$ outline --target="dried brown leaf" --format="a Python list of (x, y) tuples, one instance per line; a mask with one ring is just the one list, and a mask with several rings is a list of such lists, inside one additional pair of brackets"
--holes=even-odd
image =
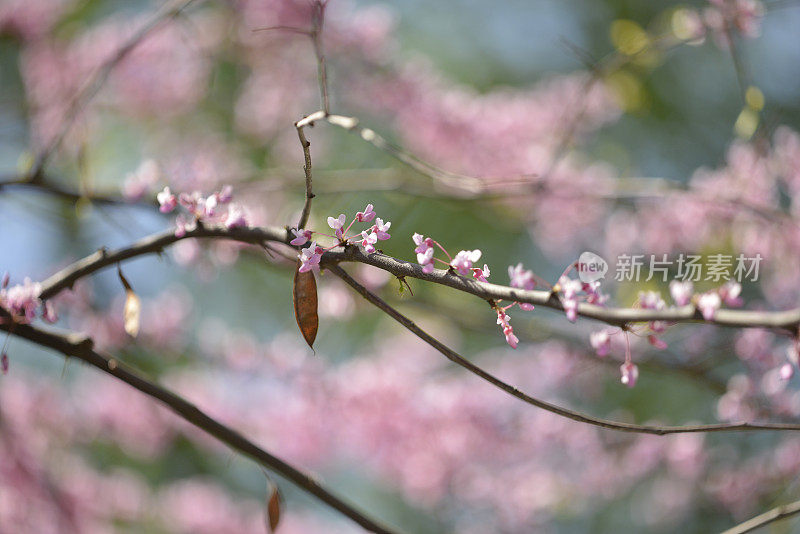
[(316, 283), (313, 271), (308, 271), (302, 273), (296, 270), (294, 279), (293, 290), (293, 299), (296, 321), (305, 340), (312, 349), (318, 330), (318, 300)]
[(275, 532), (280, 520), (282, 498), (277, 486), (271, 486), (272, 491), (267, 501), (267, 521), (270, 534)]

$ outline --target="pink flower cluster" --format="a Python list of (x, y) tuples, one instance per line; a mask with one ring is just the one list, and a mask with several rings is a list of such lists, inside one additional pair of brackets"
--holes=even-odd
[(563, 308), (569, 321), (575, 322), (577, 319), (578, 306), (581, 301), (591, 304), (602, 306), (607, 302), (608, 296), (601, 292), (600, 281), (586, 282), (568, 277), (567, 274), (576, 266), (572, 263), (559, 278), (558, 284), (552, 288), (553, 292), (559, 294)]
[(37, 282), (32, 282), (30, 278), (25, 278), (23, 283), (9, 287), (10, 278), (7, 272), (0, 283), (0, 306), (8, 312), (15, 321), (28, 323), (34, 320), (38, 310), (44, 320), (51, 323), (57, 322), (57, 314), (53, 303), (49, 301), (43, 303), (39, 296), (41, 292), (41, 284)]
[[(386, 222), (377, 216), (373, 204), (368, 204), (363, 211), (358, 211), (348, 226), (346, 214), (341, 214), (336, 218), (328, 216), (327, 220), (328, 226), (334, 231), (333, 235), (302, 229), (291, 229), (294, 237), (290, 242), (291, 245), (298, 246), (304, 245), (316, 234), (336, 239), (337, 243), (326, 248), (320, 246), (314, 241), (306, 248), (301, 249), (299, 272), (318, 271), (321, 257), (324, 252), (340, 246), (361, 245), (367, 254), (371, 254), (377, 251), (375, 247), (378, 241), (384, 241), (391, 238), (389, 231), (392, 222)], [(375, 220), (373, 225), (357, 234), (349, 235), (350, 230), (355, 222), (371, 222)]]
[(176, 217), (176, 225), (175, 236), (181, 237), (195, 228), (198, 223), (222, 223), (229, 229), (248, 225), (247, 219), (244, 209), (238, 204), (232, 202), (232, 186), (225, 186), (219, 191), (213, 193), (207, 197), (203, 197), (200, 192), (173, 194), (168, 185), (156, 196), (162, 213), (170, 213), (179, 205), (184, 208), (188, 215), (180, 214)]
[(713, 320), (716, 312), (723, 303), (732, 307), (738, 307), (742, 305), (741, 292), (741, 284), (734, 281), (729, 281), (715, 290), (709, 291), (696, 296), (693, 295), (693, 285), (691, 281), (684, 281), (672, 280), (669, 287), (671, 295), (676, 305), (680, 306), (687, 305), (693, 300), (703, 316), (704, 320)]
[(707, 28), (713, 32), (717, 44), (722, 48), (730, 47), (731, 32), (736, 31), (743, 36), (749, 38), (757, 38), (760, 34), (760, 21), (764, 14), (764, 6), (760, 0), (709, 0), (711, 6), (705, 9), (703, 19)]

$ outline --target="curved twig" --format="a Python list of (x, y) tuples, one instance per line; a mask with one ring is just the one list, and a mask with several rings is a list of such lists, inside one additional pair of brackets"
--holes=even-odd
[(500, 379), (474, 364), (430, 335), (409, 319), (359, 283), (337, 265), (331, 265), (327, 269), (353, 288), (363, 297), (431, 346), (455, 363), (516, 398), (529, 404), (569, 419), (599, 427), (618, 431), (662, 435), (685, 433), (721, 432), (764, 430), (800, 430), (800, 424), (766, 423), (727, 423), (700, 425), (670, 426), (642, 425), (618, 422), (595, 417), (532, 397)]
[(791, 517), (800, 514), (800, 501), (796, 501), (785, 505), (782, 505), (772, 509), (749, 520), (739, 524), (723, 532), (722, 534), (743, 534), (754, 531), (771, 523)]

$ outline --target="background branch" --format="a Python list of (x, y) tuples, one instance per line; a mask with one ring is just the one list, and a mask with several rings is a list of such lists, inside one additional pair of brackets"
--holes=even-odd
[(303, 472), (261, 448), (236, 431), (214, 419), (191, 403), (167, 389), (145, 378), (129, 369), (117, 359), (93, 349), (92, 339), (73, 333), (59, 333), (30, 325), (13, 323), (7, 313), (0, 313), (0, 329), (44, 347), (50, 348), (68, 357), (75, 357), (128, 384), (148, 396), (161, 402), (186, 421), (215, 437), (235, 450), (251, 458), (264, 467), (278, 474), (338, 512), (351, 519), (369, 531), (381, 534), (389, 534), (393, 532), (343, 501), (325, 488), (311, 476)]
[(740, 431), (757, 430), (800, 430), (800, 424), (765, 423), (761, 424), (741, 423), (727, 423), (704, 425), (671, 426), (639, 425), (612, 421), (598, 418), (544, 401), (528, 395), (484, 370), (445, 345), (416, 325), (412, 320), (405, 316), (360, 284), (338, 265), (332, 265), (327, 269), (348, 284), (367, 300), (453, 362), (523, 402), (572, 420), (608, 429), (626, 432), (662, 435), (682, 433)]

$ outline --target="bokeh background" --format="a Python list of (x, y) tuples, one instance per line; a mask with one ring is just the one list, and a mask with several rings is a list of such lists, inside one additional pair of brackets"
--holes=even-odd
[[(800, 189), (800, 5), (793, 1), (684, 3), (607, 0), (329, 2), (323, 34), (333, 112), (351, 115), (407, 151), (459, 177), (424, 176), (347, 131), (321, 123), (310, 130), (316, 194), (309, 228), (324, 231), (326, 216), (353, 215), (369, 202), (392, 227), (385, 253), (413, 261), (413, 232), (434, 237), (450, 251), (480, 249), (496, 283), (507, 284), (506, 268), (521, 262), (551, 282), (586, 248), (612, 260), (620, 253), (761, 253), (765, 258), (760, 282), (743, 284), (746, 307), (780, 310), (797, 304), (799, 277), (795, 195)], [(90, 333), (101, 346), (297, 465), (313, 472), (344, 497), (404, 532), (707, 532), (720, 530), (763, 510), (799, 497), (800, 439), (779, 433), (641, 436), (598, 430), (526, 406), (453, 366), (328, 275), (319, 276), (321, 328), (313, 354), (302, 342), (291, 311), (291, 265), (262, 251), (229, 243), (183, 241), (163, 255), (126, 262), (122, 269), (143, 301), (141, 334), (133, 340), (123, 330), (124, 291), (112, 269), (86, 280), (58, 299), (59, 326)], [(253, 31), (274, 25), (310, 29), (313, 9), (305, 0), (197, 1), (178, 17), (153, 32), (112, 71), (106, 83), (80, 114), (46, 169), (47, 180), (86, 197), (74, 202), (25, 185), (0, 187), (0, 266), (19, 284), (26, 275), (37, 281), (102, 246), (117, 247), (175, 224), (153, 204), (159, 189), (208, 194), (230, 183), (251, 224), (292, 225), (303, 202), (302, 154), (292, 123), (319, 108), (315, 53), (307, 37), (285, 30)], [(0, 532), (263, 532), (268, 480), (264, 472), (113, 379), (12, 338), (7, 345), (11, 368), (0, 380)], [(620, 345), (600, 359), (589, 346), (589, 334), (603, 326), (546, 309), (510, 312), (521, 346), (508, 348), (485, 301), (412, 280), (413, 297), (379, 270), (353, 265), (349, 272), (461, 353), (538, 397), (618, 420), (672, 424), (750, 419), (795, 421), (800, 415), (797, 381), (777, 378), (791, 339), (760, 330), (723, 330), (697, 325), (677, 325), (663, 336), (670, 348), (659, 351), (637, 338), (632, 349), (642, 376), (634, 389), (619, 384)], [(61, 129), (71, 101), (90, 77), (162, 4), (155, 2), (96, 0), (0, 0), (0, 175), (9, 181), (27, 172), (41, 148)], [(359, 530), (273, 475), (286, 500), (278, 533), (355, 532)], [(655, 281), (620, 285), (609, 279), (603, 287), (617, 305), (633, 305), (639, 290), (668, 291)], [(111, 205), (90, 201), (94, 193), (120, 199)], [(144, 160), (156, 161), (159, 173), (147, 173)]]

